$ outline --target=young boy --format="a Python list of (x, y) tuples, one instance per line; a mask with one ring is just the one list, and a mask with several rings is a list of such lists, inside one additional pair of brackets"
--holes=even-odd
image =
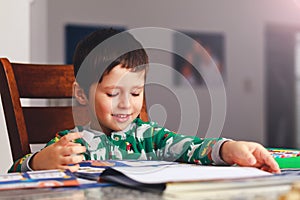
[[(118, 34), (120, 32), (110, 29), (94, 32), (79, 43), (74, 56), (74, 69), (76, 77), (73, 87), (76, 100), (81, 104), (89, 107), (91, 119), (90, 123), (82, 127), (78, 126), (71, 130), (61, 131), (39, 152), (27, 155), (15, 162), (9, 172), (50, 169), (69, 169), (73, 171), (78, 170), (78, 163), (84, 160), (127, 159), (158, 160), (167, 160), (210, 165), (237, 164), (241, 166), (252, 166), (275, 173), (280, 172), (278, 165), (264, 147), (257, 143), (229, 140), (222, 138), (201, 138), (181, 135), (170, 131), (165, 128), (159, 126), (154, 122), (143, 122), (139, 117), (143, 102), (145, 78), (148, 66), (148, 56), (140, 43), (131, 35), (125, 32)], [(110, 40), (114, 36), (118, 36), (116, 40)]]

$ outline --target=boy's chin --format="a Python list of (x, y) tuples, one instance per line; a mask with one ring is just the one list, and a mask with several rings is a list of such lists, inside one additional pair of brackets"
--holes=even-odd
[(115, 124), (112, 130), (114, 130), (116, 132), (125, 130), (131, 123), (131, 120), (130, 122), (128, 121), (129, 122), (124, 123), (126, 122), (122, 123), (115, 123)]

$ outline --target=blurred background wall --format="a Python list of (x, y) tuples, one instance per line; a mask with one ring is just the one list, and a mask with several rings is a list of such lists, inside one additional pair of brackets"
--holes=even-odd
[[(300, 30), (300, 3), (296, 0), (260, 0), (248, 1), (230, 0), (224, 1), (212, 0), (208, 1), (202, 0), (183, 1), (177, 0), (158, 1), (118, 0), (106, 1), (90, 0), (86, 1), (74, 0), (33, 0), (22, 1), (12, 0), (8, 1), (0, 0), (0, 19), (1, 23), (0, 30), (0, 56), (8, 57), (11, 61), (22, 62), (51, 63), (65, 63), (65, 25), (72, 24), (99, 26), (121, 26), (127, 29), (142, 27), (160, 27), (183, 31), (205, 33), (222, 33), (225, 39), (224, 52), (226, 69), (225, 84), (227, 99), (227, 110), (225, 124), (221, 136), (235, 139), (256, 141), (271, 146), (279, 143), (272, 143), (269, 123), (274, 114), (269, 109), (270, 103), (275, 101), (272, 95), (270, 86), (274, 80), (270, 78), (267, 63), (272, 63), (269, 49), (270, 41), (266, 36), (271, 26), (279, 27), (279, 32), (284, 27), (293, 29), (292, 35)], [(2, 110), (0, 110), (0, 139), (2, 143), (0, 147), (1, 155), (0, 172), (5, 172), (11, 164), (10, 152)], [(201, 116), (199, 132), (205, 131), (210, 120), (209, 94), (202, 88), (196, 88), (196, 92), (201, 101), (199, 101)], [(296, 135), (297, 129), (297, 112), (291, 112), (292, 118), (286, 118), (286, 124), (282, 127), (288, 127), (290, 122), (294, 128), (290, 130), (284, 128), (276, 134), (284, 137), (291, 137), (294, 142), (293, 146), (300, 146), (299, 138), (300, 133)], [(168, 118), (165, 126), (172, 130), (178, 129), (178, 120), (173, 118), (174, 109), (167, 109), (167, 115), (157, 120), (162, 122)], [(172, 66), (172, 57), (159, 52), (149, 52), (152, 57), (158, 56), (157, 61), (165, 65)], [(297, 100), (294, 92), (296, 87), (287, 86), (286, 91), (291, 91), (289, 99), (293, 99), (290, 110), (295, 111), (297, 107)], [(291, 69), (281, 64), (283, 71), (288, 68), (291, 73), (295, 67), (296, 56), (291, 51), (293, 60)], [(155, 102), (160, 93), (155, 89), (154, 94), (149, 96), (149, 102)], [(194, 123), (192, 119), (183, 119), (187, 125)], [(171, 74), (164, 74), (167, 80), (172, 81)], [(178, 88), (178, 93), (184, 93), (184, 89)], [(158, 113), (164, 114), (163, 109), (158, 109)], [(162, 105), (169, 104), (162, 99)], [(189, 104), (189, 100), (185, 100), (184, 104)], [(162, 115), (153, 113), (153, 117)], [(167, 96), (167, 91), (162, 94)]]

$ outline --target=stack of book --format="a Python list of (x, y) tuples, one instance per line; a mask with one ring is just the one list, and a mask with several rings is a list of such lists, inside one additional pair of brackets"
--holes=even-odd
[(16, 189), (33, 188), (66, 187), (75, 186), (79, 186), (80, 183), (78, 181), (76, 176), (68, 170), (44, 170), (42, 171), (36, 171), (17, 173), (12, 173), (0, 175), (0, 190)]
[(171, 198), (189, 197), (193, 198), (207, 196), (223, 199), (226, 191), (226, 195), (268, 193), (271, 200), (271, 193), (275, 196), (288, 191), (291, 187), (292, 183), (300, 179), (300, 171), (297, 169), (292, 169), (285, 170), (280, 174), (274, 174), (251, 167), (227, 166), (204, 166), (192, 164), (186, 164), (175, 162), (159, 161), (125, 160), (107, 160), (105, 161), (85, 161), (81, 163), (78, 172), (72, 173), (67, 170), (50, 170), (0, 175), (0, 190), (24, 188), (39, 188), (68, 187), (87, 188), (92, 187), (115, 186), (117, 185), (143, 191), (159, 193), (163, 194), (166, 199)]

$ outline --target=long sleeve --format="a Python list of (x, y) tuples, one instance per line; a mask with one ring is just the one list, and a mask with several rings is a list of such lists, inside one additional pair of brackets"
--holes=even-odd
[(148, 155), (147, 158), (154, 159), (162, 160), (177, 161), (189, 163), (193, 163), (206, 165), (213, 164), (226, 164), (220, 157), (219, 153), (222, 145), (228, 139), (222, 138), (201, 138), (193, 136), (187, 136), (172, 132), (167, 129), (163, 127), (158, 126), (155, 122), (144, 122), (138, 119), (136, 121), (137, 127), (135, 131), (135, 136), (138, 142), (143, 146), (139, 148), (145, 149), (146, 154)]
[(22, 170), (22, 165), (26, 165), (28, 163), (28, 159), (34, 154), (28, 154), (23, 157), (15, 161), (11, 167), (8, 171), (8, 173), (15, 172), (21, 172)]
[(217, 143), (223, 142), (225, 140), (222, 138), (202, 138), (190, 136), (186, 136), (172, 132), (164, 128), (162, 128), (156, 132), (154, 127), (153, 138), (154, 146), (156, 146), (157, 157), (162, 157), (163, 160), (175, 160), (183, 162), (201, 164), (207, 165), (210, 164), (217, 164), (213, 159), (212, 155), (213, 149)]

